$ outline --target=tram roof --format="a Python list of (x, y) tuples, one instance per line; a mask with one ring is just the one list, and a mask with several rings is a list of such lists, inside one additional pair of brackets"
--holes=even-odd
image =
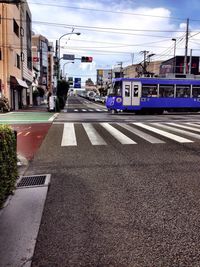
[(142, 83), (143, 84), (158, 84), (156, 83), (163, 84), (173, 84), (188, 85), (193, 84), (200, 85), (200, 79), (196, 79), (180, 78), (171, 78), (173, 79), (165, 78), (147, 78), (144, 77), (140, 78), (114, 78), (113, 81), (137, 81)]

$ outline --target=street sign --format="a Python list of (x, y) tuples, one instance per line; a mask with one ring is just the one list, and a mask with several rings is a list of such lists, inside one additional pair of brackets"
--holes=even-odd
[(81, 78), (74, 78), (74, 88), (81, 88)]
[(75, 55), (67, 54), (63, 54), (63, 59), (66, 60), (74, 60), (75, 59)]

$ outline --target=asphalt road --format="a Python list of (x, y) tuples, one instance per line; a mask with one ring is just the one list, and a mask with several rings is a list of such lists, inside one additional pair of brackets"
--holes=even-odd
[[(170, 129), (168, 132), (188, 139), (194, 142), (181, 143), (151, 132), (151, 136), (158, 138), (164, 143), (151, 143), (146, 140), (115, 123), (114, 116), (111, 125), (126, 136), (134, 140), (136, 144), (122, 144), (107, 131), (97, 120), (103, 114), (96, 112), (97, 121), (91, 124), (102, 138), (106, 141), (106, 145), (92, 145), (82, 123), (87, 114), (83, 113), (82, 121), (74, 123), (77, 145), (72, 146), (60, 146), (63, 138), (64, 121), (71, 121), (72, 114), (62, 112), (51, 127), (39, 151), (30, 165), (26, 174), (37, 174), (52, 173), (51, 183), (46, 202), (32, 264), (33, 267), (38, 266), (84, 266), (149, 267), (195, 267), (200, 266), (200, 183), (199, 175), (200, 143), (199, 138), (183, 133), (176, 133)], [(179, 115), (173, 115), (173, 120), (168, 116), (157, 116), (158, 121), (175, 121), (180, 125), (189, 121), (195, 123), (198, 130), (199, 115)], [(144, 120), (142, 116), (137, 117), (137, 121), (150, 125), (157, 119), (152, 116)], [(129, 126), (139, 130), (141, 128), (128, 122)], [(149, 130), (142, 128), (143, 133), (150, 134)], [(196, 130), (187, 131), (198, 134)], [(161, 130), (163, 126), (155, 126)]]

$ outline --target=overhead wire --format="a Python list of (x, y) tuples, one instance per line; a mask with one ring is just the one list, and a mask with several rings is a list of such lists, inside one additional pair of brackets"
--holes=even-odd
[(65, 8), (74, 9), (78, 9), (87, 11), (91, 11), (107, 13), (120, 14), (129, 15), (138, 16), (153, 17), (162, 18), (164, 19), (169, 18), (175, 20), (183, 20), (183, 18), (173, 17), (166, 16), (154, 15), (145, 14), (139, 13), (125, 12), (121, 11), (117, 11), (101, 9), (86, 8), (82, 7), (68, 6), (66, 5), (50, 4), (38, 2), (30, 2), (29, 0), (29, 4), (38, 5), (58, 7)]

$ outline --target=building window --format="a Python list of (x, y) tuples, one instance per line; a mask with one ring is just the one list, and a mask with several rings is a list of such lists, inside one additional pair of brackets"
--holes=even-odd
[(2, 60), (2, 52), (0, 48), (0, 60)]
[(13, 19), (13, 30), (18, 37), (19, 37), (19, 27), (15, 19)]
[(17, 68), (21, 69), (20, 68), (20, 57), (17, 53), (16, 56), (16, 64)]

